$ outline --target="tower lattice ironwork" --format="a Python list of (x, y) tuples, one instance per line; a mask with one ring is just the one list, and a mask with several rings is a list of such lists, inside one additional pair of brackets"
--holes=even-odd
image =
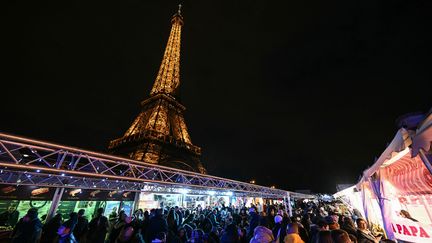
[(141, 102), (142, 110), (130, 127), (121, 138), (110, 141), (109, 145), (109, 149), (112, 153), (126, 156), (136, 160), (178, 168), (203, 173), (207, 173), (201, 162), (201, 148), (192, 144), (183, 114), (185, 107), (178, 101), (177, 96), (180, 83), (180, 54), (181, 32), (184, 22), (179, 8), (178, 12), (173, 16), (171, 21), (172, 25), (170, 34), (161, 65), (152, 89), (148, 98)]

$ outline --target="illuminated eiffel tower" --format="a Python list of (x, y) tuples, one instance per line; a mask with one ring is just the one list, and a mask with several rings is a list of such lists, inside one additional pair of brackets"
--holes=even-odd
[(176, 98), (180, 83), (180, 48), (181, 30), (184, 22), (181, 13), (181, 5), (179, 5), (179, 11), (171, 18), (172, 27), (161, 65), (152, 89), (148, 98), (141, 102), (142, 110), (130, 127), (121, 138), (110, 141), (108, 148), (112, 153), (129, 157), (135, 160), (203, 173), (207, 173), (200, 160), (201, 154), (201, 148), (192, 144), (183, 115), (185, 108)]

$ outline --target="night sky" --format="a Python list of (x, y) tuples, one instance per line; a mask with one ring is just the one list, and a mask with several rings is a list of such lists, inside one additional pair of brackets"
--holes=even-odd
[[(187, 108), (185, 117), (193, 143), (203, 148), (203, 161), (210, 174), (244, 181), (254, 178), (259, 184), (292, 190), (310, 189), (316, 192), (333, 192), (337, 183), (355, 183), (361, 174), (381, 153), (397, 131), (395, 120), (401, 115), (411, 112), (427, 112), (431, 107), (432, 66), (431, 3), (427, 1), (379, 1), (373, 0), (351, 1), (189, 1), (183, 2), (184, 27), (182, 32), (181, 101)], [(122, 136), (140, 110), (139, 102), (149, 94), (161, 61), (170, 30), (170, 19), (177, 9), (178, 1), (105, 1), (14, 1), (3, 11), (1, 57), (3, 61), (0, 86), (1, 113), (0, 131), (17, 135), (105, 152), (109, 140)]]

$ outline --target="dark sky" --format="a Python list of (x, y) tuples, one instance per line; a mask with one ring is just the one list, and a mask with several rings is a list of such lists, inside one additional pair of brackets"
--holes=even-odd
[[(353, 183), (384, 149), (396, 132), (395, 118), (409, 112), (425, 112), (431, 108), (432, 65), (431, 2), (418, 0), (394, 1), (363, 0), (359, 1), (246, 1), (187, 1), (183, 3), (184, 29), (182, 35), (181, 98), (187, 109), (185, 116), (193, 142), (203, 148), (203, 160), (210, 174), (241, 180), (256, 179), (258, 184), (271, 185), (286, 189), (311, 189), (317, 192), (333, 192), (337, 183)], [(14, 1), (5, 10), (2, 31), (2, 54), (0, 131), (104, 152), (110, 139), (119, 137), (128, 127), (139, 111), (139, 102), (147, 96), (157, 73), (170, 30), (170, 18), (175, 13), (178, 1), (135, 0), (113, 1)]]

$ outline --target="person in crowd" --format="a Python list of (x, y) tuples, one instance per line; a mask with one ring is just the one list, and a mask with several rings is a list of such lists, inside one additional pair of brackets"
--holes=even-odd
[(145, 240), (146, 238), (146, 234), (150, 220), (150, 215), (149, 211), (145, 210), (143, 216), (144, 214), (143, 219), (143, 220), (140, 226), (139, 225), (139, 230), (136, 232), (140, 232), (140, 233)]
[[(357, 237), (355, 235), (349, 234), (349, 237), (351, 241), (351, 243), (358, 243)], [(381, 243), (383, 243), (382, 240)]]
[(178, 225), (181, 225), (183, 221), (184, 217), (184, 214), (182, 208), (181, 208), (177, 206), (175, 206), (175, 213), (177, 214), (178, 218)]
[(61, 225), (58, 230), (58, 242), (61, 243), (76, 243), (78, 242), (75, 237), (73, 233), (74, 230), (78, 220), (78, 215), (76, 212), (72, 212), (69, 216), (70, 216), (68, 220)]
[(267, 221), (269, 225), (268, 225), (270, 229), (273, 229), (275, 225), (274, 218), (276, 215), (276, 210), (274, 206), (272, 205), (271, 207), (270, 205), (266, 207), (267, 215)]
[(343, 217), (341, 229), (346, 231), (349, 234), (354, 235), (358, 234), (356, 232), (356, 228), (353, 221), (350, 217), (345, 217), (347, 216)]
[(40, 238), (42, 230), (43, 225), (38, 217), (38, 212), (36, 208), (30, 208), (25, 216), (19, 220), (15, 226), (11, 236), (12, 240), (10, 241), (13, 243), (36, 243)]
[(108, 218), (110, 222), (114, 222), (116, 221), (118, 217), (117, 210), (118, 210), (117, 207), (113, 207), (111, 213), (109, 214), (109, 218)]
[(311, 243), (334, 243), (331, 236), (331, 231), (327, 230), (323, 230), (318, 232), (315, 238), (311, 240)]
[(178, 230), (177, 236), (179, 239), (181, 243), (186, 243), (188, 241), (187, 232), (185, 228), (184, 227), (180, 227)]
[(239, 229), (239, 242), (242, 243), (246, 243), (248, 242), (247, 233), (247, 229), (244, 227), (240, 228)]
[(16, 206), (12, 205), (10, 205), (6, 211), (0, 214), (0, 226), (15, 226), (18, 221), (19, 216), (19, 212), (16, 210)]
[[(319, 235), (321, 231), (328, 231), (328, 233), (330, 233), (328, 224), (327, 223), (324, 219), (319, 219), (316, 225), (313, 226), (315, 227), (311, 227), (311, 231), (310, 236), (311, 234), (311, 238), (310, 242), (313, 243), (315, 243), (318, 238), (318, 234)], [(325, 232), (324, 235), (326, 234)]]
[(55, 216), (44, 225), (43, 226), (42, 230), (42, 234), (41, 238), (40, 243), (51, 243), (55, 240), (57, 236), (57, 232), (59, 228), (62, 224), (62, 215), (59, 213), (58, 212)]
[(132, 243), (133, 241), (140, 242), (142, 241), (142, 239), (134, 233), (134, 228), (132, 222), (132, 217), (126, 216), (125, 216), (124, 220), (124, 224), (116, 239), (115, 243)]
[(357, 223), (358, 230), (357, 231), (357, 239), (359, 243), (377, 243), (379, 242), (381, 237), (380, 236), (376, 237), (370, 232), (368, 228), (367, 222), (366, 220), (362, 218), (358, 218), (356, 223)]
[(240, 211), (239, 215), (241, 220), (240, 219), (240, 224), (238, 224), (242, 227), (246, 227), (248, 220), (248, 216), (246, 210), (246, 209), (244, 206)]
[(110, 228), (109, 239), (109, 243), (115, 243), (119, 235), (126, 223), (125, 220), (127, 216), (125, 212), (123, 210), (119, 212), (119, 215), (116, 221), (112, 224)]
[(87, 242), (92, 243), (104, 243), (105, 239), (108, 229), (108, 220), (103, 214), (105, 209), (101, 208), (100, 207), (97, 211), (96, 215), (89, 223), (87, 238)]
[(304, 242), (309, 242), (309, 233), (300, 222), (301, 220), (301, 216), (299, 215), (295, 217), (292, 217), (292, 222), (295, 223), (296, 223), (298, 233), (301, 238)]
[(86, 242), (86, 236), (88, 229), (88, 219), (84, 216), (85, 212), (85, 209), (80, 209), (78, 212), (78, 216), (77, 223), (73, 232), (75, 237), (79, 243), (84, 243)]
[(155, 211), (155, 215), (151, 218), (150, 219), (148, 227), (146, 231), (146, 237), (145, 242), (152, 242), (156, 237), (159, 233), (164, 233), (166, 239), (166, 235), (168, 231), (168, 227), (166, 219), (163, 217), (163, 213), (162, 209), (158, 209)]
[(346, 231), (340, 229), (336, 229), (331, 231), (331, 236), (334, 243), (351, 243), (351, 241), (349, 235)]
[(192, 233), (190, 241), (192, 243), (203, 243), (204, 241), (204, 231), (200, 229), (196, 229), (192, 231)]
[(299, 234), (299, 224), (294, 222), (295, 223), (290, 223), (287, 228), (287, 234), (285, 237), (283, 242), (286, 243), (305, 243), (302, 239)]
[(222, 243), (239, 243), (240, 241), (239, 231), (238, 227), (234, 224), (231, 224), (227, 226), (223, 232), (220, 241)]
[(255, 208), (251, 207), (249, 210), (249, 221), (248, 219), (249, 224), (248, 233), (248, 237), (250, 238), (254, 235), (255, 231), (254, 232), (255, 228), (259, 225), (260, 218), (258, 214), (258, 213)]
[(273, 235), (273, 233), (268, 227), (268, 223), (265, 217), (262, 217), (260, 221), (259, 226), (255, 227), (253, 236), (250, 242), (251, 243), (269, 243), (274, 241), (275, 239)]
[(336, 220), (335, 221), (335, 217), (330, 216), (326, 216), (324, 219), (326, 222), (329, 228), (329, 230), (333, 230), (341, 228), (340, 227)]
[(282, 225), (283, 217), (279, 215), (276, 215), (274, 218), (274, 227), (272, 228), (272, 232), (275, 239), (277, 239), (281, 232), (280, 231), (285, 229), (282, 229)]

